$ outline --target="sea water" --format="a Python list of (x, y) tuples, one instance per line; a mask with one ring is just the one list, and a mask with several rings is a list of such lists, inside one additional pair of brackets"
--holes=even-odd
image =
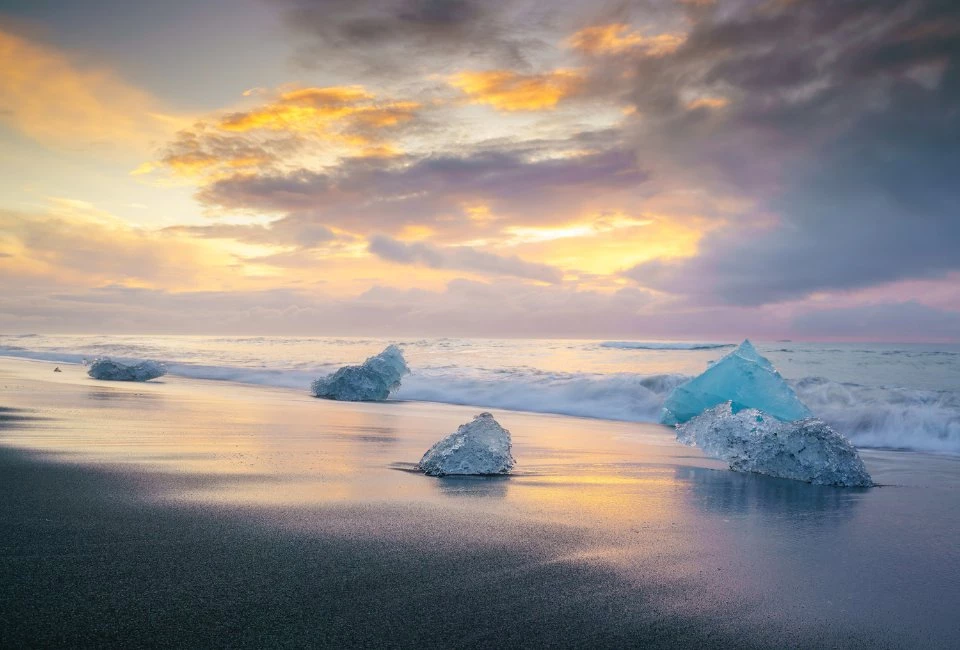
[[(399, 344), (411, 369), (393, 398), (629, 421), (655, 422), (667, 395), (677, 384), (699, 373), (732, 349), (740, 341), (630, 341), (510, 339), (500, 340), (440, 338), (417, 339), (318, 337), (108, 336), (20, 334), (0, 336), (0, 355), (65, 363), (81, 363), (104, 355), (119, 360), (152, 359), (166, 363), (170, 375), (276, 386), (308, 391), (312, 381), (346, 364), (357, 364), (392, 343)], [(858, 446), (960, 454), (960, 344), (805, 343), (753, 341), (759, 352), (773, 363), (811, 410)]]

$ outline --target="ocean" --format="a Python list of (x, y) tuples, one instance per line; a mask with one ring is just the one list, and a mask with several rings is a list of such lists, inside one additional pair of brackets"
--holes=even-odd
[[(106, 355), (117, 360), (153, 359), (166, 363), (171, 375), (307, 390), (311, 381), (348, 363), (358, 363), (392, 343), (400, 344), (411, 370), (394, 398), (614, 420), (656, 422), (664, 399), (673, 388), (734, 348), (739, 341), (630, 341), (430, 338), (408, 339), (328, 337), (260, 337), (49, 335), (0, 335), (0, 355), (62, 363), (79, 363)], [(816, 343), (752, 341), (760, 352), (770, 359), (812, 411), (860, 447), (960, 454), (960, 345), (935, 344)]]

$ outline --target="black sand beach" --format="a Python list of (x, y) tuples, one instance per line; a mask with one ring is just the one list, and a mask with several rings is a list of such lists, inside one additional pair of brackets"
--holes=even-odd
[(286, 391), (173, 379), (147, 385), (108, 385), (85, 379), (74, 366), (50, 381), (48, 365), (2, 360), (3, 406), (0, 430), (0, 644), (4, 647), (184, 646), (249, 647), (518, 647), (955, 647), (959, 641), (960, 566), (957, 459), (890, 452), (864, 454), (870, 470), (886, 488), (843, 490), (733, 473), (670, 440), (668, 431), (656, 427), (504, 412), (497, 415), (513, 433), (519, 474), (506, 480), (432, 479), (407, 471), (430, 442), (476, 409), (420, 404), (346, 405), (319, 401)]

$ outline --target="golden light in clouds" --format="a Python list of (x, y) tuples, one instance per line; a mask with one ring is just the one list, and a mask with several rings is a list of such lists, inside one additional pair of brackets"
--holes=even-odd
[(0, 118), (32, 138), (54, 147), (107, 145), (116, 151), (127, 152), (131, 150), (147, 151), (160, 144), (178, 129), (190, 122), (186, 118), (164, 110), (159, 100), (148, 93), (126, 83), (110, 70), (77, 66), (63, 53), (0, 29)]
[(636, 31), (631, 31), (631, 26), (622, 22), (588, 27), (573, 34), (567, 41), (568, 46), (590, 56), (599, 56), (615, 54), (636, 50), (650, 56), (662, 56), (674, 52), (686, 39), (686, 35), (675, 33), (663, 33), (648, 37)]
[[(144, 176), (160, 170), (169, 172), (176, 179), (205, 183), (240, 173), (255, 173), (275, 164), (307, 166), (308, 161), (323, 165), (333, 164), (341, 157), (391, 158), (402, 154), (402, 149), (392, 133), (394, 129), (414, 119), (421, 105), (412, 101), (380, 100), (361, 86), (304, 87), (275, 92), (273, 98), (247, 109), (210, 114), (188, 129), (181, 130), (169, 143), (161, 159), (142, 163), (129, 173), (136, 176)], [(245, 96), (261, 98), (270, 93), (259, 88), (256, 94), (248, 90)]]
[(714, 109), (720, 109), (726, 106), (730, 102), (726, 98), (720, 97), (705, 96), (694, 99), (687, 103), (687, 108), (692, 110), (701, 108)]
[(217, 289), (242, 285), (242, 273), (231, 267), (237, 260), (228, 247), (160, 231), (132, 227), (124, 221), (86, 202), (59, 198), (49, 200), (47, 211), (37, 213), (0, 210), (0, 243), (9, 256), (0, 258), (0, 268), (12, 276), (53, 281), (63, 286), (118, 285), (184, 290)]
[(584, 81), (583, 74), (579, 71), (567, 69), (560, 69), (540, 74), (524, 74), (508, 70), (467, 71), (451, 76), (448, 81), (451, 85), (465, 93), (471, 103), (486, 104), (503, 111), (537, 111), (554, 109), (560, 100), (578, 93)]
[(350, 87), (304, 88), (283, 93), (277, 100), (249, 110), (228, 114), (219, 121), (219, 127), (227, 131), (245, 132), (260, 129), (302, 132), (319, 132), (328, 135), (334, 134), (330, 127), (336, 125), (343, 130), (361, 127), (377, 128), (395, 125), (412, 119), (420, 104), (411, 101), (376, 103), (373, 96), (357, 85)]
[(504, 231), (512, 237), (509, 242), (522, 252), (524, 258), (582, 272), (601, 275), (615, 274), (626, 268), (652, 259), (686, 257), (695, 254), (703, 232), (696, 224), (687, 224), (664, 217), (646, 218), (633, 218), (619, 214), (600, 216), (591, 220), (568, 224), (564, 226), (531, 228), (511, 227)]
[[(559, 68), (535, 74), (506, 69), (463, 71), (445, 78), (447, 89), (419, 101), (382, 94), (360, 84), (321, 86), (284, 85), (247, 91), (232, 105), (193, 118), (167, 117), (159, 99), (125, 83), (114, 73), (77, 66), (64, 54), (0, 30), (0, 117), (30, 137), (63, 146), (94, 140), (113, 143), (144, 160), (129, 173), (159, 187), (187, 183), (202, 188), (218, 180), (297, 171), (334, 169), (346, 157), (392, 158), (404, 154), (404, 127), (428, 109), (455, 122), (466, 104), (485, 105), (503, 113), (553, 111), (566, 99), (582, 96), (590, 69)], [(386, 262), (367, 252), (368, 225), (337, 233), (336, 241), (300, 246), (295, 238), (273, 238), (268, 219), (282, 217), (284, 210), (249, 211), (243, 215), (263, 231), (262, 239), (211, 235), (200, 230), (137, 228), (87, 203), (56, 198), (41, 210), (0, 212), (0, 267), (12, 277), (43, 279), (67, 286), (135, 286), (169, 291), (234, 290), (311, 286), (319, 278), (331, 278), (322, 288), (327, 296), (356, 297), (376, 285), (441, 291), (449, 280), (465, 277), (485, 281), (498, 272), (459, 267), (432, 268)], [(665, 214), (650, 218), (618, 212), (583, 215), (578, 207), (544, 218), (501, 206), (482, 188), (455, 196), (464, 223), (423, 216), (424, 223), (409, 222), (397, 232), (398, 241), (423, 243), (447, 252), (473, 246), (482, 254), (494, 254), (554, 267), (567, 277), (609, 274), (606, 290), (624, 267), (654, 258), (692, 255), (702, 232)], [(623, 23), (584, 29), (570, 37), (568, 46), (588, 55), (633, 51), (656, 55), (674, 50), (684, 39), (672, 33), (646, 37)], [(546, 158), (572, 158), (590, 153), (579, 146), (528, 153), (525, 165)], [(481, 111), (491, 125), (530, 118)], [(723, 98), (699, 97), (690, 107), (722, 108)], [(451, 99), (450, 86), (464, 95)], [(441, 149), (438, 155), (460, 155)]]

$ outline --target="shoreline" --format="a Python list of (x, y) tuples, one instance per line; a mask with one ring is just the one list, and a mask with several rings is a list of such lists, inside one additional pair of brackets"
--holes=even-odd
[(434, 479), (406, 470), (432, 443), (475, 414), (476, 408), (413, 402), (377, 404), (330, 402), (282, 389), (177, 378), (143, 384), (97, 382), (75, 368), (53, 375), (48, 365), (0, 359), (0, 403), (14, 419), (0, 419), (0, 540), (0, 645), (328, 645), (467, 646), (574, 645), (882, 647), (948, 647), (960, 642), (952, 605), (960, 599), (960, 555), (954, 542), (960, 532), (960, 461), (910, 452), (873, 452), (863, 455), (874, 478), (890, 487), (859, 490), (828, 488), (734, 472), (675, 441), (662, 426), (494, 410), (513, 435), (517, 474), (504, 479)]
[[(590, 414), (552, 410), (545, 408), (522, 408), (511, 405), (500, 406), (489, 403), (473, 403), (465, 399), (437, 399), (406, 397), (401, 386), (400, 396), (394, 395), (386, 402), (391, 404), (406, 403), (485, 410), (493, 410), (512, 413), (579, 419), (596, 422), (622, 423), (661, 426), (655, 417), (618, 417), (612, 414)], [(308, 387), (312, 379), (303, 378), (302, 383), (282, 384), (238, 379), (232, 376), (194, 376), (187, 374), (178, 374), (174, 371), (157, 380), (145, 383), (156, 385), (171, 380), (204, 384), (215, 384), (268, 390), (278, 390), (313, 398)], [(830, 418), (823, 416), (826, 421), (854, 444), (860, 452), (900, 452), (933, 455), (931, 456), (960, 458), (960, 450), (911, 446), (907, 444), (888, 444), (863, 442), (854, 437), (843, 423), (830, 422)], [(80, 375), (85, 379), (84, 365), (77, 361), (60, 361), (0, 354), (0, 364), (6, 363), (42, 366), (66, 366), (81, 370)], [(257, 369), (236, 367), (231, 369), (234, 374), (247, 372), (256, 374)], [(303, 374), (303, 370), (289, 370), (289, 375)], [(920, 419), (919, 426), (925, 426), (920, 413)], [(879, 387), (875, 390), (886, 390), (889, 388)], [(926, 445), (930, 446), (930, 441), (923, 441)], [(623, 399), (629, 399), (629, 395), (624, 395)], [(315, 379), (315, 373), (308, 376)], [(107, 385), (112, 382), (100, 382)]]

